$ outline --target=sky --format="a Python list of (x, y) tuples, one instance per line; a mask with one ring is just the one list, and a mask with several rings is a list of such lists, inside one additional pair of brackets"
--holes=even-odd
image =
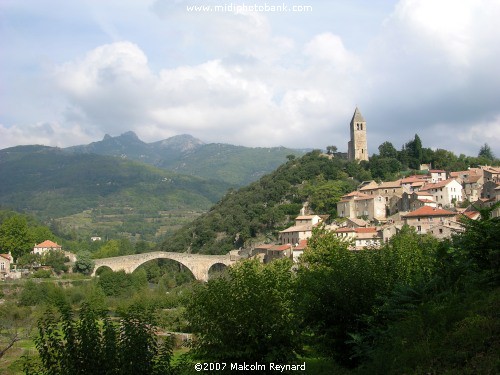
[(350, 120), (357, 105), (366, 120), (369, 154), (377, 153), (380, 144), (388, 140), (398, 149), (418, 133), (425, 147), (442, 148), (461, 154), (476, 156), (483, 143), (488, 143), (498, 158), (500, 151), (500, 0), (315, 0), (234, 0), (71, 0), (1, 0), (0, 8), (0, 149), (23, 144), (38, 144), (65, 147), (101, 140), (105, 134), (116, 136), (132, 130), (145, 142), (153, 142), (181, 134), (189, 134), (203, 141), (258, 147), (324, 148), (332, 144), (347, 152)]

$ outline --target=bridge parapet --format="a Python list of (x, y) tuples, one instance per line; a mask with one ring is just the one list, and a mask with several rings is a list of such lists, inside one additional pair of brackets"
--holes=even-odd
[(123, 270), (127, 273), (132, 273), (138, 267), (144, 263), (156, 259), (171, 259), (180, 263), (189, 269), (197, 280), (208, 281), (208, 273), (211, 267), (216, 264), (222, 264), (229, 266), (237, 262), (228, 255), (212, 255), (166, 252), (158, 252), (153, 252), (108, 258), (104, 258), (95, 260), (95, 266), (91, 276), (95, 276), (97, 269), (101, 267), (108, 267), (115, 272)]

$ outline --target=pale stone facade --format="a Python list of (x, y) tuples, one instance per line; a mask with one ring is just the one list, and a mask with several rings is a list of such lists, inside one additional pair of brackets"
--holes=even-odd
[(312, 235), (312, 229), (317, 225), (322, 222), (322, 218), (317, 215), (301, 215), (295, 218), (295, 226), (290, 227), (284, 230), (279, 232), (279, 243), (283, 245), (284, 244), (290, 244), (295, 245), (299, 243), (303, 240), (309, 239)]
[(352, 241), (351, 250), (361, 250), (367, 248), (376, 248), (380, 247), (383, 242), (383, 237), (382, 232), (375, 227), (365, 227), (363, 228), (360, 227), (356, 228), (340, 228), (335, 230), (335, 234), (342, 239)]
[(13, 261), (13, 259), (10, 253), (8, 254), (0, 254), (0, 277), (3, 278), (8, 277), (10, 274), (10, 266)]
[(370, 195), (356, 191), (343, 196), (337, 204), (337, 213), (339, 217), (352, 218), (360, 218), (362, 217), (368, 220), (384, 220), (386, 217), (386, 210), (385, 199), (379, 195)]
[(49, 240), (47, 240), (39, 244), (35, 244), (32, 253), (37, 254), (43, 255), (48, 252), (58, 250), (56, 251), (61, 251), (62, 249), (61, 245), (59, 245)]
[(420, 191), (425, 191), (432, 194), (436, 203), (441, 207), (450, 207), (455, 206), (456, 203), (462, 202), (462, 185), (454, 179), (450, 179), (439, 182), (428, 184), (423, 187)]
[(350, 123), (350, 140), (348, 144), (348, 160), (368, 160), (367, 137), (366, 126), (366, 122), (362, 115), (357, 107), (356, 108)]
[(418, 234), (425, 234), (433, 227), (440, 224), (445, 224), (447, 225), (451, 222), (456, 222), (456, 212), (453, 212), (441, 209), (424, 206), (403, 216), (404, 222), (408, 225), (416, 228)]

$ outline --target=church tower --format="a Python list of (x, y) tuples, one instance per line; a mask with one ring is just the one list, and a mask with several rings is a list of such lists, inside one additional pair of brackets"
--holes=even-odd
[(367, 137), (366, 128), (366, 122), (358, 108), (356, 108), (350, 123), (350, 140), (348, 144), (348, 160), (364, 160), (368, 161)]

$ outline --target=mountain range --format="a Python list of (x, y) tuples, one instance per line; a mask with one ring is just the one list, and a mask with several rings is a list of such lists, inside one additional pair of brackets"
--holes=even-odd
[(130, 131), (116, 137), (106, 136), (100, 141), (85, 145), (75, 146), (64, 149), (66, 152), (104, 155), (118, 157), (142, 162), (159, 168), (173, 171), (178, 173), (223, 181), (231, 185), (243, 186), (258, 179), (263, 175), (272, 171), (285, 162), (288, 155), (301, 156), (306, 152), (283, 147), (261, 148), (254, 148), (218, 143), (205, 143), (190, 135), (179, 135), (164, 140), (151, 143), (146, 143), (139, 139), (134, 132)]
[(131, 131), (117, 137), (105, 136), (103, 140), (86, 145), (63, 148), (35, 145), (14, 147), (0, 150), (0, 206), (32, 214), (45, 221), (51, 221), (62, 233), (75, 232), (84, 236), (97, 235), (114, 237), (118, 234), (152, 241), (173, 232), (206, 211), (222, 198), (228, 190), (258, 179), (262, 175), (270, 172), (285, 161), (288, 155), (300, 155), (301, 151), (292, 150), (281, 147), (273, 148), (251, 148), (221, 144), (206, 144), (190, 135), (182, 135), (152, 143), (144, 143)]

